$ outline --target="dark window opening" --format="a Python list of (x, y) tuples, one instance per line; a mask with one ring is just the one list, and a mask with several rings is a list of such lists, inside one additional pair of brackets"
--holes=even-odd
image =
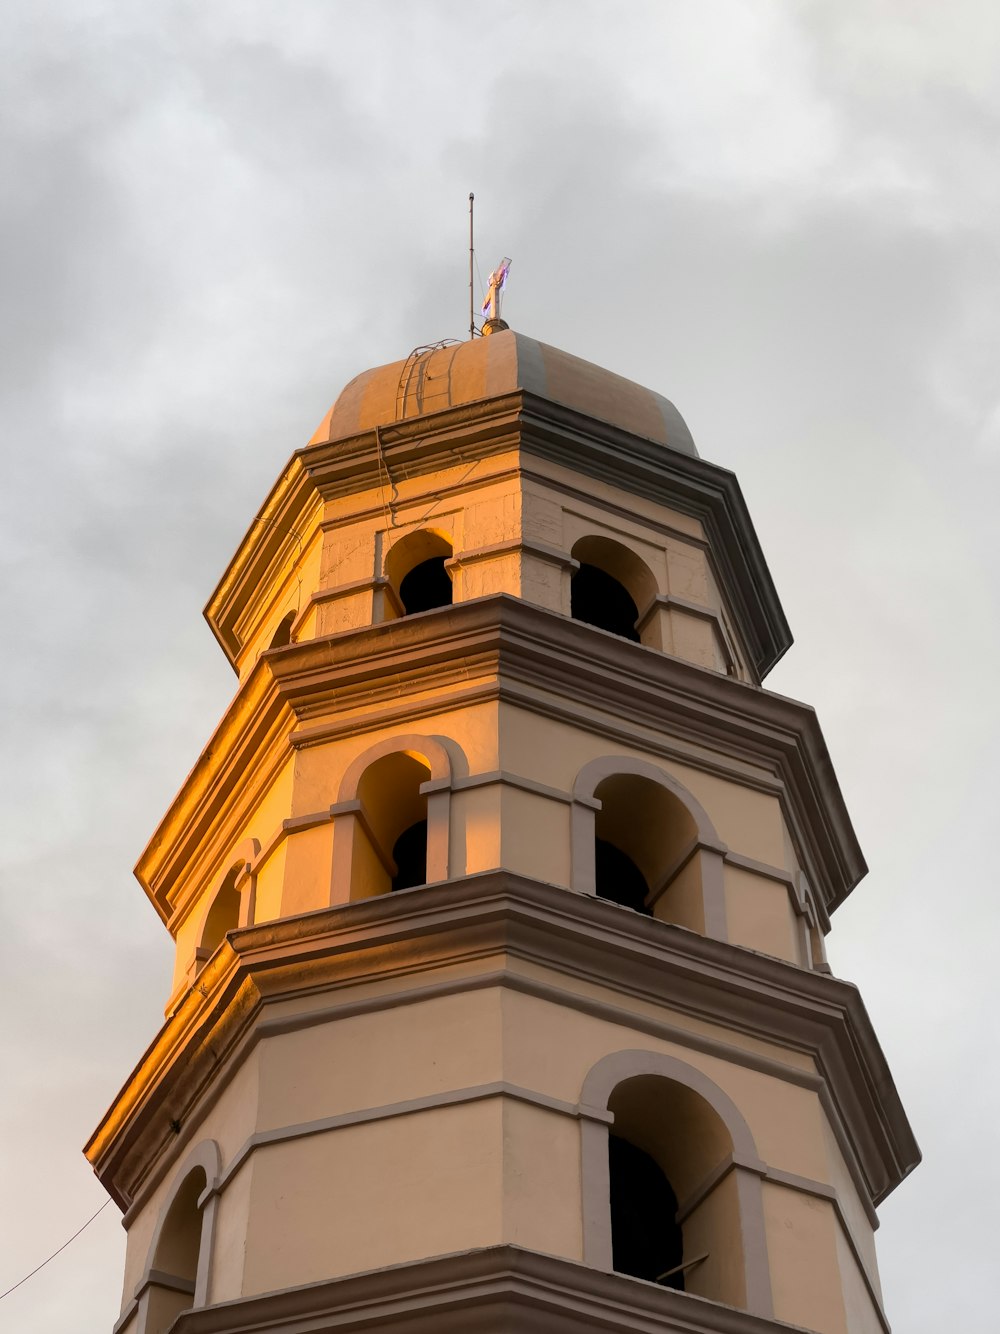
[(295, 612), (289, 612), (278, 624), (268, 647), (273, 648), (288, 645), (291, 641), (291, 631), (295, 616)]
[(622, 584), (597, 566), (582, 563), (571, 580), (571, 614), (573, 618), (639, 643), (640, 637), (636, 627), (638, 612), (635, 602)]
[(683, 1263), (683, 1243), (682, 1230), (676, 1219), (677, 1199), (665, 1175), (653, 1158), (624, 1139), (609, 1136), (610, 1206), (614, 1271), (656, 1283), (680, 1291), (684, 1291), (684, 1274), (679, 1272), (662, 1277)]
[(445, 556), (434, 556), (415, 566), (400, 582), (399, 596), (407, 615), (453, 604), (453, 582), (445, 569)]
[(400, 835), (393, 848), (392, 856), (397, 868), (391, 887), (393, 891), (415, 887), (426, 883), (427, 835), (427, 820), (421, 820), (411, 826)]
[(645, 904), (649, 889), (644, 876), (632, 859), (613, 844), (601, 838), (595, 838), (595, 879), (597, 896), (650, 916), (653, 911)]

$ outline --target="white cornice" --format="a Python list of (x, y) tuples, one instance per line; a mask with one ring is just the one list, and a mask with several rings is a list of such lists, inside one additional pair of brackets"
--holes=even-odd
[(764, 1318), (696, 1296), (513, 1246), (498, 1246), (397, 1265), (336, 1280), (296, 1287), (182, 1313), (172, 1327), (173, 1334), (304, 1334), (309, 1331), (336, 1331), (340, 1334), (389, 1329), (400, 1334), (493, 1334), (514, 1329), (520, 1334), (781, 1334), (804, 1334), (799, 1328), (773, 1318)]

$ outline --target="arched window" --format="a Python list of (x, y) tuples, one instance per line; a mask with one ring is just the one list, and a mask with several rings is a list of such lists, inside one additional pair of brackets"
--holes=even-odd
[(214, 1140), (204, 1140), (197, 1145), (177, 1170), (173, 1191), (164, 1202), (153, 1232), (141, 1281), (136, 1291), (137, 1307), (136, 1334), (164, 1334), (181, 1312), (207, 1304), (209, 1296), (214, 1229), (218, 1198), (216, 1188), (222, 1163), (218, 1145)]
[(676, 796), (651, 778), (636, 774), (612, 774), (597, 784), (593, 795), (602, 803), (595, 819), (595, 887), (597, 895), (641, 912), (652, 913), (652, 901), (681, 854), (691, 843), (697, 833), (694, 821)]
[(352, 871), (351, 899), (364, 898), (391, 890), (410, 888), (427, 882), (427, 797), (419, 790), (431, 777), (429, 766), (421, 759), (404, 751), (396, 751), (375, 760), (365, 771), (360, 780), (357, 793), (362, 817), (357, 823)]
[(334, 817), (331, 903), (345, 902), (447, 880), (450, 866), (450, 806), (452, 771), (451, 744), (436, 736), (409, 734), (387, 738), (356, 757), (345, 769), (331, 813)]
[(208, 958), (220, 945), (228, 932), (235, 929), (239, 926), (241, 904), (241, 896), (236, 887), (236, 882), (244, 863), (239, 863), (231, 868), (218, 890), (205, 919), (199, 947), (199, 957), (203, 959)]
[(579, 1093), (580, 1106), (611, 1113), (611, 1127), (598, 1118), (581, 1122), (584, 1217), (583, 1260), (589, 1265), (647, 1279), (766, 1317), (773, 1316), (761, 1177), (763, 1167), (746, 1120), (732, 1099), (704, 1071), (666, 1052), (648, 1049), (609, 1052), (589, 1072)]
[(197, 1202), (207, 1184), (205, 1169), (198, 1167), (189, 1174), (174, 1197), (163, 1224), (153, 1258), (153, 1268), (190, 1284), (193, 1293), (196, 1280), (201, 1238), (202, 1216)]
[(571, 579), (571, 614), (573, 618), (636, 642), (641, 641), (638, 620), (657, 593), (656, 583), (651, 571), (637, 555), (622, 544), (606, 537), (588, 536), (579, 540), (572, 549), (572, 556), (579, 564)]
[(452, 580), (444, 564), (452, 555), (452, 544), (443, 534), (429, 530), (421, 530), (405, 536), (391, 548), (386, 557), (386, 574), (404, 616), (450, 605), (453, 599)]
[(291, 632), (296, 613), (290, 610), (281, 620), (275, 630), (269, 644), (269, 649), (288, 645), (291, 641)]
[(746, 1292), (732, 1284), (729, 1276), (743, 1268), (739, 1210), (732, 1179), (713, 1181), (731, 1158), (734, 1143), (718, 1113), (691, 1088), (668, 1078), (648, 1074), (626, 1079), (614, 1089), (607, 1104), (615, 1119), (609, 1143), (609, 1198), (613, 1267), (620, 1272), (741, 1306)]
[(164, 1334), (180, 1312), (187, 1310), (195, 1304), (202, 1248), (203, 1216), (199, 1201), (208, 1184), (205, 1169), (199, 1166), (194, 1168), (185, 1178), (173, 1198), (161, 1224), (148, 1268), (148, 1280), (142, 1303), (140, 1322), (141, 1334)]
[(725, 851), (704, 808), (689, 790), (670, 773), (649, 761), (622, 755), (604, 755), (585, 763), (574, 782), (571, 818), (572, 886), (577, 892), (594, 894), (670, 923), (725, 940), (727, 935), (723, 857)]

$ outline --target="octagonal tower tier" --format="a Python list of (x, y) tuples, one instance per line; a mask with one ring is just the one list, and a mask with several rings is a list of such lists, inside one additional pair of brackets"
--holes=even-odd
[(206, 616), (241, 680), (233, 702), (140, 860), (136, 873), (177, 945), (166, 1023), (86, 1148), (129, 1228), (122, 1334), (182, 1331), (394, 1329), (762, 1331), (792, 1326), (833, 1334), (885, 1330), (873, 1245), (874, 1208), (919, 1156), (857, 991), (829, 974), (822, 943), (833, 912), (866, 870), (812, 710), (760, 688), (790, 637), (735, 477), (700, 458), (679, 412), (660, 395), (512, 331), (469, 342), (423, 349), (350, 382), (307, 447), (293, 455), (208, 604)]

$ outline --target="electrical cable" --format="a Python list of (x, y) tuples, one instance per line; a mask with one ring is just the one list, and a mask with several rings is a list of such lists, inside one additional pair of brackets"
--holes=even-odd
[(100, 1207), (70, 1238), (47, 1258), (15, 1284), (0, 1295), (0, 1301), (18, 1288), (47, 1265), (71, 1244), (100, 1214), (112, 1201), (109, 1198)]

